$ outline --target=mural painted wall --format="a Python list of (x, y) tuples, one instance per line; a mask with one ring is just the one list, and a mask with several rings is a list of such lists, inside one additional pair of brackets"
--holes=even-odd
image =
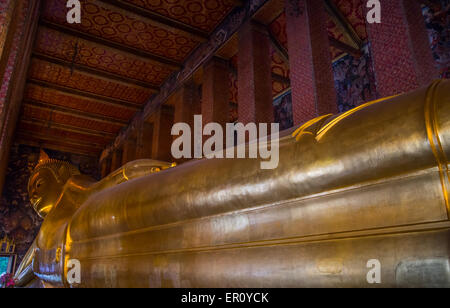
[(335, 86), (337, 94), (337, 102), (339, 112), (344, 112), (356, 107), (365, 102), (376, 99), (376, 84), (369, 44), (366, 44), (363, 48), (363, 53), (361, 57), (357, 58), (350, 55), (347, 55), (333, 63), (333, 69), (335, 82)]
[(450, 78), (450, 0), (441, 0), (439, 5), (431, 8), (429, 7), (424, 7), (423, 12), (427, 29), (429, 34), (431, 47), (436, 64), (440, 71), (442, 78)]
[(289, 91), (277, 97), (274, 101), (274, 115), (275, 123), (280, 123), (280, 131), (291, 128), (294, 124), (293, 120), (292, 105), (292, 98), (291, 91)]
[[(36, 236), (39, 230), (42, 220), (34, 211), (29, 201), (27, 186), (28, 180), (31, 173), (38, 161), (40, 148), (14, 144), (11, 150), (4, 190), (0, 202), (0, 239), (6, 234), (10, 238), (14, 238), (16, 245), (16, 252), (19, 258), (18, 263), (21, 260)], [(90, 175), (98, 180), (100, 177), (97, 167), (97, 160), (93, 158), (67, 153), (44, 149), (51, 158), (68, 161), (77, 166), (82, 174)]]

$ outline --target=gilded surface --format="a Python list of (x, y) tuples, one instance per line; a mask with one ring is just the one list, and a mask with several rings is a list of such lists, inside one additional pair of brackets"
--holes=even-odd
[[(64, 185), (56, 176), (68, 173), (64, 168), (42, 168), (30, 179), (30, 195), (38, 212), (47, 214), (32, 254), (32, 271), (48, 286), (67, 287), (67, 261), (76, 258), (81, 262), (81, 284), (74, 287), (355, 287), (450, 286), (449, 252), (450, 230), (448, 199), (448, 156), (450, 152), (450, 81), (437, 81), (427, 88), (399, 96), (370, 103), (344, 115), (322, 117), (280, 138), (280, 164), (276, 170), (260, 170), (260, 160), (244, 159), (197, 160), (173, 168), (150, 161), (133, 161), (98, 183), (79, 175), (72, 175)], [(370, 285), (367, 281), (367, 261), (377, 259), (381, 264), (381, 285)], [(37, 192), (38, 184), (44, 178), (45, 189)]]

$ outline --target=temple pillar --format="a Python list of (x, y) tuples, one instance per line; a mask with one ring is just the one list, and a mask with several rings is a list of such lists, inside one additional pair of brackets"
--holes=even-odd
[(170, 106), (163, 105), (159, 109), (154, 115), (153, 128), (152, 154), (152, 158), (158, 160), (169, 162), (173, 160), (171, 153), (171, 146), (173, 138), (171, 134), (171, 130), (173, 125), (173, 121), (174, 117), (173, 110)]
[[(186, 123), (190, 126), (192, 133), (194, 130), (194, 115), (198, 115), (201, 114), (202, 110), (200, 95), (198, 86), (193, 80), (189, 80), (179, 89), (172, 95), (170, 99), (174, 107), (174, 123)], [(176, 163), (180, 163), (188, 159), (178, 159)], [(193, 149), (194, 143), (192, 139), (191, 145), (191, 149)], [(174, 140), (180, 136), (173, 136), (173, 140)], [(215, 109), (213, 108), (208, 108), (210, 111)], [(212, 117), (209, 113), (207, 117)], [(212, 99), (207, 101), (211, 103)], [(210, 85), (214, 82), (209, 82)]]
[(122, 166), (122, 149), (120, 148), (118, 149), (117, 149), (113, 152), (111, 160), (111, 171), (115, 171), (116, 170)]
[(294, 1), (286, 0), (285, 4), (287, 24), (286, 27), (288, 42), (288, 46), (290, 69), (290, 76), (292, 91), (292, 104), (294, 125), (298, 125), (307, 121), (320, 115), (337, 112), (337, 100), (335, 91), (329, 40), (327, 28), (327, 22), (328, 18), (324, 5), (324, 1), (310, 0), (304, 0)]
[[(181, 88), (177, 90), (171, 98), (174, 108), (174, 123), (178, 123), (183, 122), (189, 124), (193, 130), (194, 115), (201, 114), (202, 110), (198, 88), (198, 87), (192, 80), (188, 80)], [(208, 103), (210, 103), (212, 99), (208, 99)], [(213, 110), (214, 108), (209, 109)], [(210, 117), (210, 115), (207, 116)]]
[(17, 27), (18, 22), (20, 18), (12, 18), (17, 15), (20, 11), (20, 1), (5, 0), (1, 0), (0, 3), (0, 68), (0, 76), (3, 77), (5, 72), (5, 69), (8, 63), (9, 57), (9, 52), (11, 48)]
[(136, 156), (137, 148), (136, 138), (132, 138), (125, 141), (123, 147), (122, 161), (122, 165), (124, 165), (129, 162), (135, 160)]
[(433, 79), (438, 78), (439, 74), (438, 70), (435, 65), (423, 16), (420, 1), (402, 0), (381, 0), (381, 23), (367, 24), (368, 37), (370, 43), (377, 85), (378, 95), (384, 97), (410, 91), (419, 87), (429, 84)]
[(107, 176), (111, 171), (111, 158), (107, 157), (109, 158), (105, 158), (101, 163), (101, 177), (103, 178)]
[[(1, 52), (0, 65), (0, 85), (1, 89), (0, 102), (0, 195), (2, 190), (10, 151), (18, 118), (20, 112), (31, 55), (32, 50), (39, 19), (41, 0), (30, 1), (24, 0), (14, 0), (16, 7), (12, 17), (11, 24), (8, 29), (1, 29), (7, 31), (0, 34), (5, 36)], [(4, 69), (5, 66), (12, 66), (12, 70)]]
[(240, 29), (238, 42), (239, 46), (238, 61), (238, 112), (239, 122), (246, 124), (251, 122), (256, 123), (272, 123), (274, 119), (273, 106), (271, 68), (270, 47), (270, 40), (266, 28), (253, 22), (248, 22)]
[(143, 122), (142, 126), (138, 132), (137, 139), (137, 148), (136, 159), (151, 159), (152, 157), (152, 152), (153, 130), (153, 123)]
[(228, 122), (229, 106), (229, 70), (227, 62), (218, 58), (213, 58), (205, 64), (203, 70), (202, 98), (201, 107), (201, 112), (203, 120), (203, 125), (214, 122), (224, 126)]

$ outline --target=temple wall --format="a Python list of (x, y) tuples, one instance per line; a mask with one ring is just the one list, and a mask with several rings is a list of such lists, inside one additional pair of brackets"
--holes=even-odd
[(429, 36), (434, 59), (439, 70), (442, 78), (450, 78), (450, 0), (441, 0), (441, 9), (432, 9), (427, 7), (423, 9), (423, 12)]
[(375, 76), (374, 74), (370, 49), (370, 45), (366, 44), (363, 49), (363, 54), (360, 58), (356, 58), (350, 55), (347, 55), (333, 63), (333, 68), (337, 101), (339, 112), (344, 112), (354, 108), (365, 102), (376, 99), (377, 97)]
[[(42, 220), (34, 211), (30, 204), (27, 189), (28, 180), (31, 173), (39, 158), (39, 148), (29, 146), (14, 144), (11, 150), (4, 189), (0, 202), (0, 238), (5, 234), (16, 240), (16, 252), (21, 260), (27, 251), (37, 234), (39, 230)], [(97, 160), (93, 158), (67, 153), (44, 149), (51, 158), (68, 161), (78, 167), (82, 174), (87, 174), (99, 180), (99, 172), (97, 166)]]
[(36, 16), (38, 16), (40, 0), (28, 1), (30, 0), (14, 0), (16, 7), (14, 10), (8, 30), (2, 29), (2, 31), (8, 31), (6, 42), (2, 49), (0, 60), (0, 166), (0, 195), (3, 188), (6, 171), (6, 167), (11, 146), (13, 142), (13, 136), (22, 100), (26, 76), (34, 35), (37, 24)]
[[(7, 61), (4, 73), (0, 77), (1, 81), (0, 92), (0, 116), (4, 113), (3, 107), (5, 103), (10, 85), (10, 81), (13, 73), (16, 62), (18, 50), (23, 33), (25, 22), (25, 17), (27, 13), (28, 5), (28, 1), (23, 1), (19, 4), (23, 5), (19, 11), (21, 15), (14, 17), (19, 19), (17, 30), (14, 36), (11, 48), (10, 50), (5, 50), (4, 45), (6, 38), (7, 32), (10, 25), (10, 16), (8, 15), (11, 11), (10, 1), (5, 0), (1, 0), (1, 5), (2, 10), (5, 9), (5, 12), (1, 14), (0, 21), (2, 25), (0, 31), (0, 55), (1, 61)], [(6, 25), (2, 23), (6, 21)], [(0, 119), (3, 119), (3, 115)]]
[(11, 17), (13, 8), (11, 0), (0, 0), (0, 57), (2, 55), (6, 40), (8, 29), (11, 21)]

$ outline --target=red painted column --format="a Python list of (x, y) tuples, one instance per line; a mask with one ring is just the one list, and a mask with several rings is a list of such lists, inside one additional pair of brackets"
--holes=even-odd
[(239, 36), (238, 71), (238, 114), (239, 122), (246, 124), (250, 122), (259, 123), (272, 123), (274, 119), (273, 106), (271, 68), (270, 47), (270, 40), (266, 29), (262, 26), (249, 21), (240, 29)]
[(203, 70), (203, 74), (201, 112), (203, 119), (203, 125), (214, 122), (224, 125), (227, 123), (229, 111), (229, 96), (228, 65), (226, 61), (218, 58), (213, 58), (204, 65)]
[(111, 160), (111, 171), (115, 171), (116, 170), (122, 166), (122, 149), (120, 148), (121, 149), (117, 149), (113, 152)]
[[(189, 80), (169, 98), (175, 108), (174, 113), (174, 123), (187, 123), (190, 127), (192, 132), (194, 132), (194, 116), (202, 114), (202, 108), (199, 87), (193, 80)], [(213, 92), (208, 101), (211, 105), (208, 109), (210, 113), (205, 121), (215, 120), (212, 111), (218, 108), (214, 108), (214, 101), (223, 101), (219, 99), (210, 99), (215, 96)], [(175, 162), (181, 163), (189, 159), (179, 159)], [(213, 82), (209, 82), (210, 91), (212, 87)], [(179, 138), (179, 135), (173, 136), (173, 140)], [(194, 143), (192, 139), (191, 146), (192, 150), (194, 146)], [(217, 119), (216, 120), (222, 121), (222, 119)]]
[(107, 176), (111, 171), (111, 158), (109, 157), (107, 158), (105, 158), (101, 163), (101, 177), (103, 178)]
[(176, 91), (170, 99), (172, 100), (174, 108), (174, 123), (179, 123), (181, 122), (189, 124), (193, 130), (194, 115), (200, 115), (202, 106), (201, 106), (199, 89), (197, 85), (191, 80), (184, 84), (181, 88)]
[(300, 0), (296, 1), (286, 0), (285, 4), (287, 23), (286, 27), (288, 42), (290, 69), (290, 75), (292, 91), (293, 117), (295, 125), (305, 122), (320, 115), (337, 112), (337, 100), (335, 91), (329, 40), (327, 29), (327, 15), (323, 1), (311, 0)]
[[(3, 45), (0, 61), (0, 195), (2, 190), (6, 172), (10, 149), (13, 141), (15, 129), (20, 112), (27, 75), (27, 70), (29, 66), (33, 44), (38, 25), (40, 10), (40, 0), (13, 0), (19, 10), (13, 13), (12, 24), (9, 29)], [(2, 9), (6, 1), (2, 1)], [(8, 35), (10, 38), (8, 44)]]
[(428, 84), (439, 75), (432, 54), (423, 16), (421, 10), (420, 1), (402, 0), (381, 0), (381, 24), (371, 24), (367, 23), (367, 27), (373, 60), (378, 92), (380, 97), (384, 97), (409, 91)]
[(13, 16), (16, 16), (20, 5), (19, 1), (4, 0), (0, 0), (0, 77), (3, 78), (6, 66), (7, 66), (9, 58), (9, 52), (14, 39), (16, 27), (18, 22), (19, 18), (13, 18)]
[(155, 118), (153, 124), (152, 158), (163, 161), (170, 162), (174, 160), (171, 154), (171, 146), (173, 138), (171, 134), (171, 130), (173, 125), (173, 107), (163, 105), (158, 111), (155, 115)]
[(124, 165), (129, 162), (135, 160), (137, 152), (137, 145), (135, 137), (130, 139), (126, 140), (123, 146), (122, 163), (122, 165)]
[(153, 130), (153, 123), (144, 122), (138, 132), (137, 141), (137, 148), (136, 159), (151, 159), (152, 157), (152, 152)]

